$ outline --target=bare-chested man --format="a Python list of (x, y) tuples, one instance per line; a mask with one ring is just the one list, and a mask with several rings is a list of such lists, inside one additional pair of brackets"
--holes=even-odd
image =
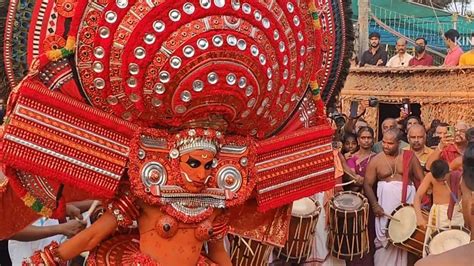
[[(375, 225), (376, 233), (375, 245), (376, 249), (374, 260), (375, 266), (384, 266), (388, 265), (393, 266), (403, 266), (407, 265), (407, 252), (389, 244), (386, 235), (386, 229), (387, 219), (385, 214), (390, 214), (394, 209), (400, 205), (402, 201), (403, 179), (403, 172), (408, 170), (409, 178), (406, 193), (406, 203), (412, 203), (416, 192), (413, 182), (416, 179), (421, 180), (423, 177), (423, 170), (417, 158), (413, 155), (409, 162), (403, 162), (403, 152), (399, 148), (400, 142), (397, 130), (391, 130), (384, 133), (382, 143), (383, 147), (383, 151), (374, 157), (368, 165), (364, 182), (364, 190), (376, 217)], [(377, 182), (377, 198), (372, 188), (375, 182)]]
[(415, 266), (459, 265), (473, 265), (474, 257), (474, 233), (473, 228), (474, 230), (474, 142), (471, 142), (466, 149), (463, 158), (463, 178), (461, 183), (462, 199), (462, 208), (466, 225), (471, 226), (471, 242), (468, 244), (437, 255), (430, 255), (417, 262)]
[[(434, 227), (435, 228), (446, 227), (452, 225), (464, 226), (464, 221), (463, 216), (461, 211), (461, 207), (458, 200), (460, 187), (459, 188), (460, 176), (460, 172), (454, 172), (450, 173), (448, 163), (443, 160), (435, 160), (431, 166), (430, 170), (431, 172), (426, 175), (416, 193), (414, 204), (415, 211), (417, 215), (417, 224), (426, 228), (425, 244), (429, 238)], [(432, 188), (433, 202), (429, 215), (428, 222), (423, 216), (421, 210), (421, 201), (428, 189)], [(448, 210), (450, 206), (451, 202), (452, 213), (450, 218)], [(423, 255), (425, 256), (425, 250), (423, 250)]]

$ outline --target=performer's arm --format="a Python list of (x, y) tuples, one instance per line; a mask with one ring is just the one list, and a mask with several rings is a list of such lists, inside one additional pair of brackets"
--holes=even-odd
[(377, 179), (376, 172), (376, 161), (378, 161), (374, 159), (368, 164), (364, 181), (364, 190), (367, 197), (373, 210), (375, 215), (379, 217), (384, 215), (384, 211), (382, 207), (378, 204), (375, 194), (372, 188)]
[(88, 228), (78, 234), (69, 240), (65, 242), (58, 247), (57, 253), (61, 259), (66, 260), (72, 259), (84, 251), (90, 250), (96, 247), (99, 243), (116, 230), (117, 226), (117, 222), (115, 216), (110, 213), (111, 212), (106, 212), (94, 223)]
[(127, 187), (125, 186), (121, 190), (118, 197), (108, 203), (108, 211), (102, 215), (99, 219), (88, 228), (73, 237), (69, 240), (58, 246), (58, 244), (53, 242), (50, 246), (45, 247), (44, 251), (38, 251), (29, 259), (32, 261), (38, 261), (47, 265), (53, 261), (65, 261), (70, 260), (84, 251), (92, 250), (94, 248), (102, 241), (116, 230), (118, 226), (122, 227), (131, 225), (138, 216), (139, 212), (138, 208), (135, 206), (134, 201), (130, 194), (127, 191)]
[(417, 224), (420, 226), (426, 227), (427, 222), (423, 216), (422, 217), (421, 207), (421, 203), (424, 196), (431, 185), (431, 179), (430, 175), (432, 174), (427, 174), (423, 180), (421, 184), (416, 193), (414, 201), (414, 207), (417, 219)]
[(224, 241), (223, 239), (219, 241), (212, 241), (208, 242), (209, 252), (208, 256), (212, 261), (221, 266), (232, 266), (232, 264), (229, 256), (225, 249), (224, 245)]

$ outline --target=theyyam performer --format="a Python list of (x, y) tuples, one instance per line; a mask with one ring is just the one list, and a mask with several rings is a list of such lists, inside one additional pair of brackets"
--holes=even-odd
[[(0, 239), (6, 239), (41, 216), (63, 218), (66, 202), (92, 198), (101, 199), (106, 211), (94, 224), (62, 244), (53, 243), (24, 262), (32, 265), (61, 265), (84, 251), (90, 251), (87, 265), (231, 265), (230, 259), (224, 248), (222, 237), (229, 232), (271, 245), (283, 246), (287, 240), (291, 202), (334, 187), (334, 166), (331, 142), (333, 132), (326, 119), (325, 108), (333, 104), (346, 76), (352, 39), (351, 23), (347, 19), (347, 1), (271, 1), (209, 0), (192, 1), (130, 0), (71, 0), (31, 1), (30, 29), (24, 28), (15, 14), (21, 11), (16, 1), (10, 1), (5, 30), (4, 62), (10, 93), (8, 98), (7, 115), (2, 130), (2, 169), (6, 176), (0, 195)], [(257, 211), (262, 220), (257, 226), (249, 222)], [(15, 38), (23, 33), (26, 38)]]

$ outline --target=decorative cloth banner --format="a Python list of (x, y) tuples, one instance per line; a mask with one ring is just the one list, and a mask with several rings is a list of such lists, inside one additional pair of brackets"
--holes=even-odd
[(312, 195), (318, 192), (332, 188), (335, 184), (334, 178), (334, 161), (332, 149), (332, 135), (333, 131), (328, 125), (324, 125), (296, 131), (292, 134), (273, 138), (259, 143), (260, 145), (257, 150), (258, 155), (256, 164), (258, 180), (257, 183), (257, 199), (259, 211), (264, 211), (288, 204), (295, 200)]
[(130, 151), (129, 143), (133, 133), (137, 128), (131, 124), (58, 93), (49, 91), (41, 83), (28, 80), (22, 83), (16, 105), (8, 119), (4, 133), (2, 161), (7, 166), (76, 186), (100, 197), (112, 197), (124, 172)]

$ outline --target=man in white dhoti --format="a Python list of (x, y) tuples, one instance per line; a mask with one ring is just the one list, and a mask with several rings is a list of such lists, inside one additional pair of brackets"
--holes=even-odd
[[(373, 211), (376, 217), (375, 226), (376, 231), (374, 263), (375, 266), (406, 266), (408, 261), (407, 256), (407, 252), (390, 244), (386, 236), (387, 219), (386, 214), (389, 214), (402, 203), (412, 203), (416, 192), (413, 182), (416, 179), (421, 180), (423, 177), (423, 171), (419, 161), (411, 151), (400, 151), (399, 148), (400, 143), (398, 130), (390, 130), (384, 133), (382, 143), (383, 151), (373, 158), (367, 167), (364, 185), (364, 189)], [(377, 182), (377, 198), (372, 187)]]

